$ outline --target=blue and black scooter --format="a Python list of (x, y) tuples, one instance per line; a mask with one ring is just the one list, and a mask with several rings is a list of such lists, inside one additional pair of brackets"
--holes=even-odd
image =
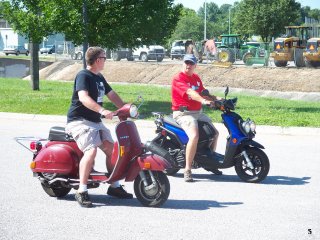
[[(268, 174), (270, 166), (268, 156), (260, 149), (265, 149), (262, 145), (254, 141), (256, 125), (252, 120), (248, 119), (244, 121), (239, 114), (233, 112), (238, 98), (231, 99), (227, 99), (229, 88), (227, 87), (225, 91), (225, 99), (220, 101), (215, 101), (215, 105), (214, 109), (219, 109), (222, 113), (221, 115), (223, 122), (229, 133), (226, 146), (225, 155), (210, 151), (210, 147), (214, 136), (214, 132), (211, 126), (205, 122), (198, 121), (199, 129), (199, 138), (196, 155), (193, 162), (193, 168), (203, 168), (214, 173), (219, 169), (229, 168), (234, 166), (237, 174), (243, 181), (247, 182), (256, 183), (265, 179)], [(146, 143), (149, 149), (155, 151), (160, 155), (168, 160), (172, 164), (173, 168), (165, 170), (168, 175), (173, 175), (181, 169), (185, 167), (185, 148), (188, 141), (188, 137), (184, 131), (174, 119), (170, 116), (164, 116), (163, 113), (154, 112), (157, 136), (151, 141)], [(208, 91), (205, 89), (202, 95), (210, 96)]]

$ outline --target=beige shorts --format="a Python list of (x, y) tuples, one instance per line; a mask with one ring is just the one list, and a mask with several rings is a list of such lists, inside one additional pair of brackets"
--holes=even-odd
[(111, 135), (110, 130), (106, 128), (104, 124), (101, 122), (97, 123), (85, 120), (81, 120), (77, 121), (74, 121), (67, 124), (65, 129), (66, 133), (71, 135), (73, 137), (81, 151), (84, 152), (92, 148), (100, 147), (104, 141), (107, 141), (112, 143), (114, 142)]
[(201, 111), (183, 111), (185, 112), (177, 111), (173, 111), (173, 117), (176, 121), (186, 133), (188, 136), (188, 132), (193, 128), (198, 128), (198, 121), (203, 121), (208, 123), (213, 127), (214, 131), (218, 132), (214, 126), (210, 118)]

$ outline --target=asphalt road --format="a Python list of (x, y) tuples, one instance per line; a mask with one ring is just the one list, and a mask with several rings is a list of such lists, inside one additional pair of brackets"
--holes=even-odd
[[(265, 146), (271, 163), (271, 169), (266, 180), (258, 184), (244, 183), (238, 178), (233, 168), (224, 170), (222, 176), (216, 176), (200, 169), (194, 170), (195, 183), (184, 183), (181, 170), (175, 177), (169, 177), (171, 191), (168, 201), (160, 208), (143, 208), (136, 198), (132, 200), (119, 200), (106, 195), (107, 186), (103, 185), (99, 188), (90, 190), (91, 197), (95, 205), (93, 209), (82, 209), (74, 199), (74, 190), (63, 199), (52, 198), (46, 195), (37, 179), (33, 178), (29, 166), (33, 154), (19, 145), (12, 138), (19, 136), (28, 136), (47, 137), (49, 129), (53, 125), (64, 126), (66, 117), (0, 113), (0, 157), (1, 170), (0, 179), (0, 239), (10, 240), (23, 239), (33, 240), (44, 239), (48, 240), (97, 239), (235, 239), (243, 240), (252, 239), (279, 239), (283, 240), (320, 239), (320, 190), (319, 186), (320, 178), (320, 129), (304, 128), (283, 128), (258, 126), (256, 140)], [(152, 122), (136, 121), (143, 142), (154, 137)], [(221, 134), (217, 150), (223, 152), (227, 133), (222, 124), (216, 124)], [(104, 165), (100, 154), (97, 160), (98, 171)], [(133, 193), (133, 183), (125, 183), (126, 190)], [(107, 123), (112, 128), (114, 124)]]

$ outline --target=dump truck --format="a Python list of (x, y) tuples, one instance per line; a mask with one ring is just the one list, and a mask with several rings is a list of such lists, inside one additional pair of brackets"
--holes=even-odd
[(275, 39), (274, 44), (274, 49), (270, 56), (274, 58), (274, 62), (277, 67), (286, 67), (289, 61), (293, 61), (297, 67), (304, 67), (305, 63), (303, 53), (307, 45), (307, 41), (309, 37), (309, 33), (310, 27), (302, 26), (285, 26), (286, 34), (283, 36)]
[(304, 59), (307, 67), (320, 67), (320, 38), (311, 38), (307, 41), (307, 45), (305, 50), (303, 54)]

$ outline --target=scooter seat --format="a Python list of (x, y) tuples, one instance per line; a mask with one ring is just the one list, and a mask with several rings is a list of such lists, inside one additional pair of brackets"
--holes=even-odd
[(181, 128), (181, 126), (173, 119), (172, 115), (168, 115), (170, 116), (165, 116), (163, 120), (164, 120), (165, 123), (172, 125), (177, 128)]
[(48, 140), (53, 141), (71, 142), (75, 140), (69, 135), (65, 132), (65, 128), (63, 127), (55, 126), (50, 129), (49, 134)]

